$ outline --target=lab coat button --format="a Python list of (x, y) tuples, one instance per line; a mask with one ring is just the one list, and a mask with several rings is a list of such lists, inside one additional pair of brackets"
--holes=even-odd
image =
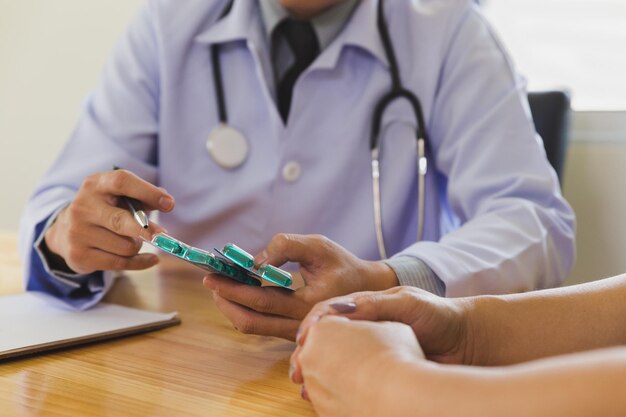
[(297, 162), (291, 161), (286, 164), (283, 168), (282, 173), (284, 180), (288, 182), (294, 182), (298, 180), (300, 176), (301, 172), (301, 167)]

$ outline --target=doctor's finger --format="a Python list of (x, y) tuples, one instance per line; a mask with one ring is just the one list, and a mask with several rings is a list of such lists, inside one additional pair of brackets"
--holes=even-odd
[(94, 264), (98, 266), (96, 270), (113, 270), (117, 271), (130, 270), (141, 270), (149, 268), (157, 264), (159, 260), (157, 255), (148, 253), (144, 253), (129, 257), (119, 256), (98, 250), (94, 250), (92, 255)]
[(122, 236), (112, 232), (102, 227), (95, 227), (88, 230), (89, 235), (87, 238), (91, 247), (100, 249), (112, 254), (122, 256), (133, 256), (139, 253), (143, 243), (141, 239)]
[(133, 173), (122, 169), (99, 174), (85, 181), (95, 181), (96, 188), (99, 192), (115, 196), (123, 196), (135, 199), (142, 203), (145, 210), (158, 210), (167, 212), (173, 210), (175, 203), (174, 198), (166, 191), (144, 180)]
[(102, 206), (95, 212), (87, 214), (88, 218), (93, 224), (104, 228), (118, 235), (133, 238), (143, 238), (151, 241), (153, 229), (145, 229), (137, 223), (130, 211), (121, 208), (108, 206)]
[(295, 293), (287, 290), (275, 287), (257, 287), (245, 285), (228, 278), (215, 274), (210, 274), (205, 277), (203, 282), (205, 287), (211, 289), (223, 298), (258, 312), (297, 319), (299, 320), (305, 316), (310, 307), (306, 302), (297, 297)]
[(213, 291), (213, 297), (217, 307), (231, 322), (235, 328), (242, 333), (266, 336), (272, 336), (279, 337), (290, 340), (294, 339), (300, 321), (291, 319), (260, 313), (237, 304), (222, 297)]
[(332, 256), (337, 245), (329, 239), (321, 235), (308, 235), (288, 234), (282, 233), (274, 236), (269, 243), (264, 251), (255, 257), (255, 263), (258, 267), (263, 264), (269, 264), (279, 266), (289, 261), (298, 263), (302, 265), (309, 265), (322, 262)]
[(69, 267), (78, 274), (88, 274), (95, 271), (110, 270), (140, 270), (149, 268), (157, 264), (159, 260), (157, 256), (153, 254), (140, 254), (130, 257), (125, 257), (112, 254), (96, 248), (91, 248), (84, 251), (71, 252), (66, 261)]
[(92, 248), (98, 249), (115, 255), (126, 256), (133, 256), (138, 253), (142, 245), (141, 239), (127, 237), (118, 235), (103, 227), (95, 225), (90, 226), (92, 227), (78, 228), (72, 231), (72, 240), (67, 242), (68, 248), (73, 248), (83, 247), (87, 249)]

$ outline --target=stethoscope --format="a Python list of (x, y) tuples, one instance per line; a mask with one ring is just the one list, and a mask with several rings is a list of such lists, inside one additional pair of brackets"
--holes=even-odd
[[(402, 85), (399, 68), (387, 25), (384, 18), (383, 6), (384, 0), (379, 0), (377, 12), (377, 25), (386, 56), (389, 63), (392, 82), (391, 89), (376, 104), (372, 121), (370, 143), (371, 165), (375, 230), (378, 248), (381, 259), (387, 259), (387, 254), (384, 241), (381, 209), (380, 174), (379, 164), (380, 144), (380, 131), (384, 113), (390, 104), (397, 99), (403, 98), (408, 101), (413, 109), (417, 123), (416, 136), (417, 143), (418, 201), (418, 215), (417, 238), (419, 242), (423, 239), (424, 227), (425, 195), (425, 179), (428, 167), (427, 155), (428, 139), (421, 104), (417, 96)], [(226, 107), (220, 59), (220, 44), (213, 44), (211, 48), (211, 55), (216, 101), (218, 110), (219, 124), (210, 133), (206, 144), (209, 155), (221, 167), (227, 169), (234, 169), (242, 165), (248, 157), (250, 146), (243, 133), (228, 125), (228, 119)], [(228, 14), (235, 0), (230, 0), (221, 15), (220, 20)]]

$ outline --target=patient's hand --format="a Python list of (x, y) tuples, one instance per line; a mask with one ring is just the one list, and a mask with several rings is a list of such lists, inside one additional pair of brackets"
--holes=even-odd
[(303, 398), (311, 400), (319, 416), (335, 415), (364, 417), (385, 415), (391, 409), (387, 400), (395, 398), (394, 387), (405, 382), (402, 378), (400, 370), (408, 365), (424, 359), (424, 355), (412, 330), (409, 326), (399, 323), (387, 322), (378, 323), (362, 321), (351, 321), (343, 317), (326, 316), (311, 327), (305, 343), (299, 347), (292, 357), (293, 368), (300, 368), (305, 384), (303, 388)]
[(327, 300), (316, 305), (303, 321), (298, 334), (298, 343), (302, 345), (311, 327), (322, 318), (329, 315), (342, 315), (352, 320), (391, 321), (407, 324), (412, 329), (428, 359), (441, 363), (456, 364), (472, 364), (474, 355), (474, 327), (471, 323), (471, 317), (468, 313), (472, 305), (470, 299), (449, 299), (436, 296), (426, 291), (411, 287), (397, 287), (381, 292), (362, 292)]

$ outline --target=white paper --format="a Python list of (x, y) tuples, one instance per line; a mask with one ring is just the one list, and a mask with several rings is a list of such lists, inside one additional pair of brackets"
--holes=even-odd
[(18, 349), (117, 331), (130, 328), (171, 320), (177, 313), (158, 313), (110, 304), (102, 303), (86, 311), (78, 311), (69, 307), (60, 301), (49, 295), (37, 292), (27, 292), (22, 294), (0, 297), (0, 353)]

